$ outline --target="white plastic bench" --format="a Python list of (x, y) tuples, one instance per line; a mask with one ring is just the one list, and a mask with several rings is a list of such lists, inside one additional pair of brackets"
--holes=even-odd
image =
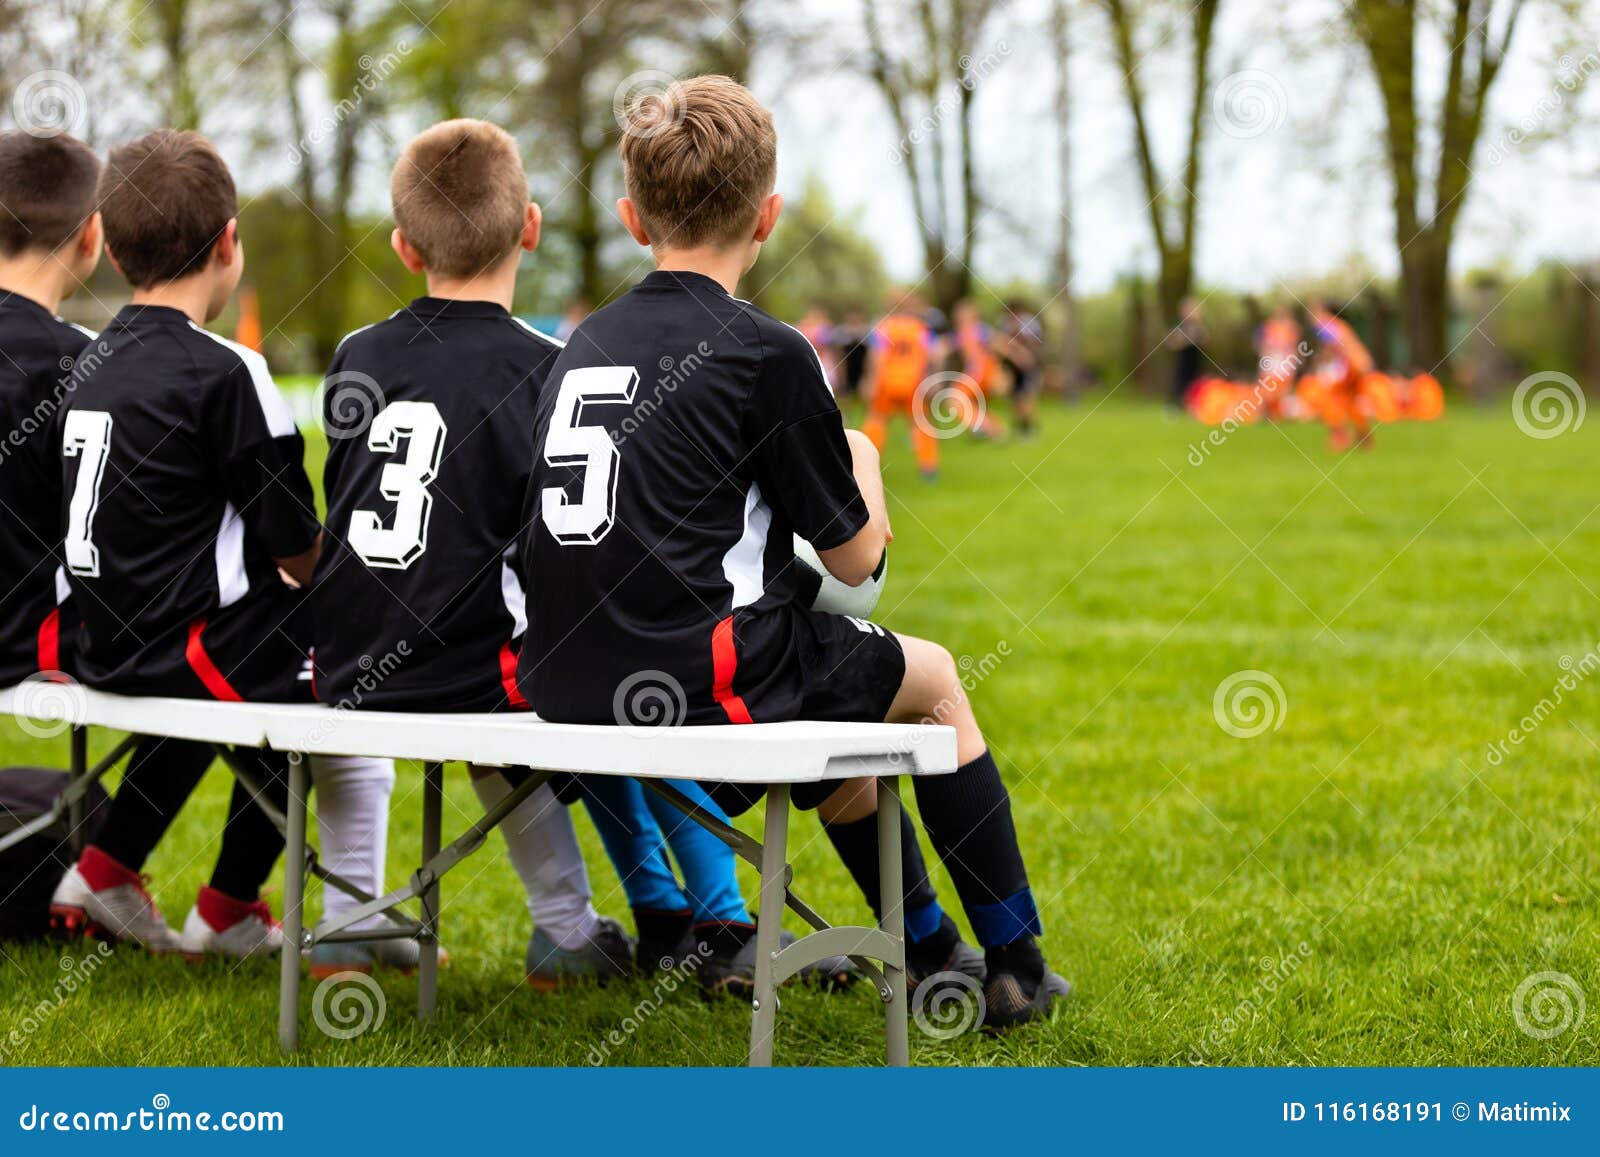
[[(264, 807), (286, 832), (284, 929), (287, 946), (281, 969), (279, 1035), (284, 1050), (298, 1048), (300, 956), (317, 942), (371, 938), (371, 931), (350, 932), (350, 926), (381, 910), (396, 922), (391, 934), (416, 939), (422, 948), (418, 980), (418, 1019), (430, 1023), (436, 1007), (440, 879), (476, 849), (518, 804), (557, 771), (634, 776), (729, 844), (760, 871), (757, 958), (749, 1059), (752, 1065), (771, 1064), (778, 984), (827, 955), (851, 955), (873, 980), (886, 1009), (886, 1059), (891, 1066), (908, 1064), (907, 996), (905, 988), (898, 776), (952, 773), (956, 768), (956, 735), (950, 727), (800, 722), (738, 726), (647, 728), (566, 725), (544, 722), (529, 714), (442, 714), (348, 711), (309, 705), (241, 704), (112, 695), (68, 684), (0, 689), (0, 712), (71, 724), (73, 786), (60, 805), (77, 831), (82, 792), (132, 749), (132, 735), (90, 768), (84, 729), (89, 726), (210, 743), (248, 785), (249, 781), (229, 749), (268, 746), (289, 755), (289, 804), (286, 816)], [(423, 829), (420, 863), (406, 884), (382, 897), (370, 897), (319, 868), (306, 836), (309, 777), (304, 755), (334, 754), (415, 759), (424, 762)], [(830, 926), (788, 890), (792, 874), (786, 858), (791, 784), (878, 776), (881, 887), (886, 906), (881, 926)], [(443, 764), (452, 761), (540, 769), (447, 846), (441, 844)], [(707, 815), (659, 780), (670, 778), (767, 785), (765, 844)], [(339, 920), (306, 930), (302, 916), (307, 871), (364, 902)], [(787, 905), (816, 930), (780, 950), (780, 921)], [(419, 916), (413, 919), (398, 908), (409, 899), (419, 901)], [(6, 843), (26, 836), (57, 814), (10, 835)]]

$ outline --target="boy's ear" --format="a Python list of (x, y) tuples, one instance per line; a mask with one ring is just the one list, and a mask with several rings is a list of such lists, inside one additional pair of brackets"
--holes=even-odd
[(407, 270), (414, 274), (424, 272), (425, 262), (422, 256), (407, 240), (397, 226), (391, 233), (391, 246), (398, 257)]
[(103, 242), (103, 226), (100, 212), (95, 212), (85, 223), (78, 236), (76, 243), (76, 254), (85, 260), (96, 259)]
[(533, 252), (537, 247), (541, 236), (542, 214), (540, 206), (535, 202), (530, 202), (527, 207), (521, 242), (521, 247), (524, 251)]
[(759, 210), (753, 240), (757, 242), (765, 242), (771, 234), (779, 218), (783, 205), (783, 199), (780, 194), (772, 193), (764, 199)]
[(619, 218), (629, 233), (638, 244), (645, 247), (651, 247), (652, 243), (645, 230), (640, 216), (634, 203), (627, 197), (621, 197), (617, 203), (617, 212)]
[(107, 260), (119, 276), (126, 276), (114, 252), (108, 242), (104, 244), (104, 252)]
[(229, 267), (234, 264), (239, 243), (237, 236), (237, 219), (230, 219), (215, 244), (213, 251), (222, 267)]

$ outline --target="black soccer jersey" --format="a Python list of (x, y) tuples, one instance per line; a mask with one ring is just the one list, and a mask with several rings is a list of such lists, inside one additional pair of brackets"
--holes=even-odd
[(868, 521), (841, 420), (816, 353), (804, 336), (695, 273), (657, 271), (579, 327), (558, 359), (538, 400), (523, 556), (534, 585), (519, 673), (522, 690), (542, 717), (570, 722), (741, 722), (796, 718), (801, 698), (793, 532), (825, 551), (849, 541)]
[(57, 433), (59, 412), (73, 389), (73, 361), (94, 336), (53, 316), (42, 306), (25, 297), (0, 290), (0, 422), (7, 433), (0, 443), (0, 685), (12, 684), (35, 672), (61, 669), (59, 603), (65, 594), (65, 578), (59, 573), (61, 507)]
[(525, 628), (524, 589), (518, 546), (522, 504), (531, 465), (531, 435), (535, 398), (561, 346), (492, 303), (452, 301), (423, 297), (388, 319), (351, 335), (340, 345), (324, 385), (324, 414), (331, 444), (323, 483), (328, 503), (327, 540), (315, 580), (317, 697), (323, 702), (378, 708), (483, 711), (526, 706), (515, 686), (515, 646)]
[(216, 697), (233, 698), (205, 644), (213, 631), (243, 654), (281, 636), (285, 588), (274, 561), (310, 550), (319, 530), (311, 487), (303, 466), (303, 441), (261, 355), (195, 326), (181, 310), (132, 304), (119, 312), (93, 347), (99, 354), (92, 365), (81, 364), (61, 434), (66, 570), (83, 623), (79, 658), (80, 676), (90, 685), (136, 693), (186, 694), (197, 677)]

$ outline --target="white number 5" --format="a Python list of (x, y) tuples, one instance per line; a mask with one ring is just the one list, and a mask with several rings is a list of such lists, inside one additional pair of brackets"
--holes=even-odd
[(560, 543), (594, 545), (602, 540), (614, 526), (617, 476), (618, 450), (602, 427), (577, 425), (584, 404), (617, 404), (633, 402), (638, 380), (636, 369), (626, 366), (585, 367), (567, 371), (560, 384), (542, 456), (550, 466), (583, 466), (580, 500), (573, 502), (562, 487), (547, 487), (541, 493), (543, 524)]

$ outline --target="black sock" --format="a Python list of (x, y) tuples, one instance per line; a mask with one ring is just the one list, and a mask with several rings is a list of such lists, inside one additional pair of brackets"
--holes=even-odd
[[(284, 836), (256, 803), (251, 792), (236, 779), (221, 847), (210, 883), (212, 888), (234, 899), (254, 901), (258, 896), (284, 847)], [(287, 804), (287, 757), (279, 752), (238, 750), (237, 755), (263, 795), (281, 811)]]
[(912, 778), (922, 821), (935, 850), (951, 876), (975, 933), (986, 948), (1039, 934), (1039, 925), (1012, 817), (1009, 795), (988, 750), (950, 775)]
[[(839, 824), (824, 822), (822, 826), (842, 861), (867, 900), (876, 918), (882, 919), (882, 900), (879, 876), (877, 814)], [(942, 916), (914, 828), (908, 815), (902, 810), (901, 819), (902, 870), (905, 892), (906, 931), (913, 942), (939, 927)]]
[(209, 744), (151, 737), (141, 738), (131, 757), (116, 795), (107, 809), (104, 823), (94, 843), (104, 852), (135, 873), (139, 872), (209, 767), (213, 757)]

